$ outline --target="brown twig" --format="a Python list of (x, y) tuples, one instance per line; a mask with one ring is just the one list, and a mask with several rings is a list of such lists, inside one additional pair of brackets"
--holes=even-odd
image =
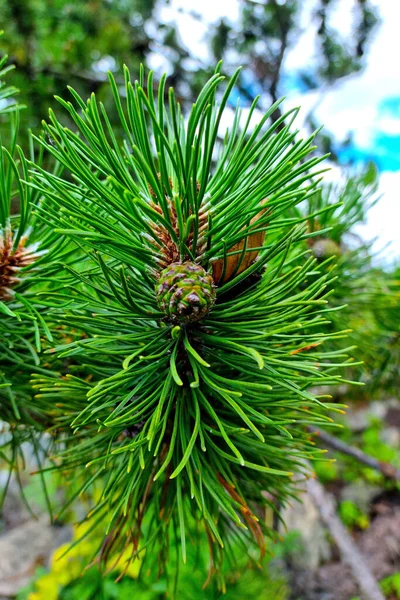
[(392, 464), (380, 461), (368, 455), (358, 448), (354, 447), (319, 429), (309, 426), (308, 430), (317, 435), (318, 437), (324, 445), (337, 451), (347, 455), (355, 459), (359, 462), (379, 472), (387, 478), (400, 482), (400, 469), (398, 469)]
[(363, 600), (384, 600), (384, 597), (380, 589), (376, 580), (351, 537), (337, 515), (334, 501), (332, 497), (316, 479), (309, 479), (307, 482), (307, 491), (318, 511), (322, 520), (332, 536), (340, 552), (343, 561), (349, 565), (356, 581), (362, 594)]

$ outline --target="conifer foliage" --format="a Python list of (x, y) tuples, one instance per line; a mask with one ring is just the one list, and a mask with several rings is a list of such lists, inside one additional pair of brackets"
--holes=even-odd
[(295, 214), (295, 207), (316, 192), (323, 168), (313, 153), (313, 136), (303, 141), (292, 127), (298, 110), (293, 110), (270, 123), (275, 104), (253, 128), (257, 99), (246, 116), (238, 108), (232, 116), (232, 126), (224, 133), (220, 125), (239, 72), (226, 84), (218, 66), (185, 119), (172, 89), (165, 93), (165, 76), (155, 87), (151, 73), (133, 82), (127, 69), (122, 91), (110, 76), (110, 85), (125, 137), (117, 140), (105, 111), (94, 95), (86, 103), (71, 89), (72, 103), (58, 99), (75, 123), (76, 131), (64, 127), (53, 111), (37, 144), (54, 159), (57, 169), (48, 169), (31, 159), (29, 176), (24, 173), (25, 187), (40, 198), (33, 213), (55, 248), (63, 247), (62, 258), (36, 262), (37, 276), (32, 286), (32, 305), (56, 342), (43, 355), (43, 363), (55, 356), (58, 373), (33, 370), (34, 406), (56, 444), (51, 468), (60, 469), (70, 482), (70, 502), (84, 492), (92, 493), (91, 523), (104, 528), (104, 541), (98, 552), (104, 565), (111, 554), (131, 548), (131, 561), (139, 553), (167, 562), (169, 539), (178, 539), (184, 561), (187, 544), (195, 544), (194, 529), (209, 540), (212, 575), (235, 539), (255, 539), (263, 554), (266, 534), (274, 535), (262, 519), (262, 506), (276, 507), (295, 495), (294, 473), (305, 473), (307, 461), (320, 457), (304, 425), (332, 422), (328, 412), (341, 409), (311, 389), (338, 383), (347, 360), (342, 350), (323, 350), (326, 337), (341, 337), (341, 332), (326, 333), (331, 273), (315, 274), (316, 259), (304, 251), (304, 241), (315, 234), (306, 230), (310, 215)]

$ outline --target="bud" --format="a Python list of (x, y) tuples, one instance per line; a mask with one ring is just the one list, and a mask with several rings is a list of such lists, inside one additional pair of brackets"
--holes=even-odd
[(199, 321), (204, 318), (210, 311), (215, 301), (216, 293), (212, 276), (201, 266), (191, 261), (187, 261), (182, 263), (173, 263), (161, 272), (159, 279), (156, 285), (156, 290), (157, 300), (160, 307), (172, 321), (185, 322), (183, 323)]
[[(236, 252), (228, 256), (225, 265), (223, 259), (219, 259), (212, 263), (213, 277), (215, 283), (221, 285), (248, 268), (257, 258), (260, 251), (259, 248), (263, 246), (265, 238), (265, 230), (249, 234), (228, 250), (228, 254)], [(251, 219), (250, 224), (257, 228), (257, 222), (264, 213), (266, 209), (262, 209), (256, 216)], [(264, 199), (260, 205), (265, 205), (268, 199)], [(250, 249), (257, 248), (253, 251)]]

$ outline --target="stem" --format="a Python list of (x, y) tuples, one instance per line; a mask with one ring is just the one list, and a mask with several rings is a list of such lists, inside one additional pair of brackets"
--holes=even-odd
[(363, 600), (384, 600), (384, 597), (380, 589), (376, 580), (363, 557), (342, 523), (336, 513), (335, 506), (332, 496), (323, 487), (316, 479), (309, 479), (307, 482), (307, 490), (323, 521), (334, 539), (342, 558), (351, 568), (352, 572), (362, 594)]
[(317, 435), (324, 445), (352, 457), (361, 463), (380, 472), (385, 477), (396, 481), (400, 481), (400, 469), (398, 469), (392, 464), (380, 461), (368, 455), (358, 448), (352, 446), (321, 430), (309, 425), (308, 430)]

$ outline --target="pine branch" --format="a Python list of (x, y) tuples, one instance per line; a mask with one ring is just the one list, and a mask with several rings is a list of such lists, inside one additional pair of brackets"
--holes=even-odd
[[(95, 486), (101, 487), (90, 515), (104, 532), (104, 542), (99, 549), (101, 565), (113, 553), (133, 544), (132, 560), (146, 548), (146, 557), (160, 554), (164, 567), (168, 561), (169, 536), (179, 539), (184, 561), (192, 522), (210, 542), (211, 561), (219, 578), (225, 548), (238, 538), (246, 548), (256, 543), (263, 555), (266, 535), (276, 534), (255, 516), (254, 507), (272, 504), (262, 491), (267, 489), (280, 505), (297, 492), (291, 475), (304, 472), (304, 461), (320, 456), (304, 425), (331, 422), (329, 414), (342, 408), (308, 391), (317, 386), (343, 383), (338, 372), (348, 366), (346, 354), (322, 349), (324, 341), (344, 335), (339, 332), (326, 333), (327, 291), (332, 279), (330, 272), (316, 273), (316, 258), (305, 256), (306, 218), (294, 209), (317, 189), (322, 158), (313, 156), (314, 135), (302, 141), (291, 128), (298, 111), (293, 109), (272, 123), (275, 103), (251, 130), (256, 101), (244, 121), (238, 108), (229, 131), (221, 132), (222, 116), (240, 71), (225, 83), (219, 65), (186, 118), (171, 88), (166, 96), (164, 76), (155, 91), (152, 72), (134, 82), (126, 68), (123, 92), (110, 75), (110, 85), (124, 137), (118, 140), (105, 109), (94, 95), (86, 102), (72, 89), (72, 102), (59, 101), (75, 123), (76, 131), (64, 127), (52, 111), (37, 142), (58, 168), (51, 169), (35, 156), (6, 154), (25, 209), (12, 223), (17, 236), (29, 223), (44, 254), (34, 260), (15, 286), (15, 299), (7, 298), (7, 310), (20, 310), (20, 303), (55, 341), (51, 349), (36, 327), (35, 340), (41, 345), (31, 384), (36, 393), (33, 403), (39, 417), (37, 428), (45, 427), (60, 444), (54, 467), (71, 479), (69, 504)], [(31, 334), (8, 315), (13, 339)], [(16, 408), (26, 415), (29, 395), (15, 397)], [(2, 410), (16, 409), (8, 398)], [(5, 196), (4, 213), (7, 221), (9, 197)], [(48, 369), (60, 365), (60, 375)]]

